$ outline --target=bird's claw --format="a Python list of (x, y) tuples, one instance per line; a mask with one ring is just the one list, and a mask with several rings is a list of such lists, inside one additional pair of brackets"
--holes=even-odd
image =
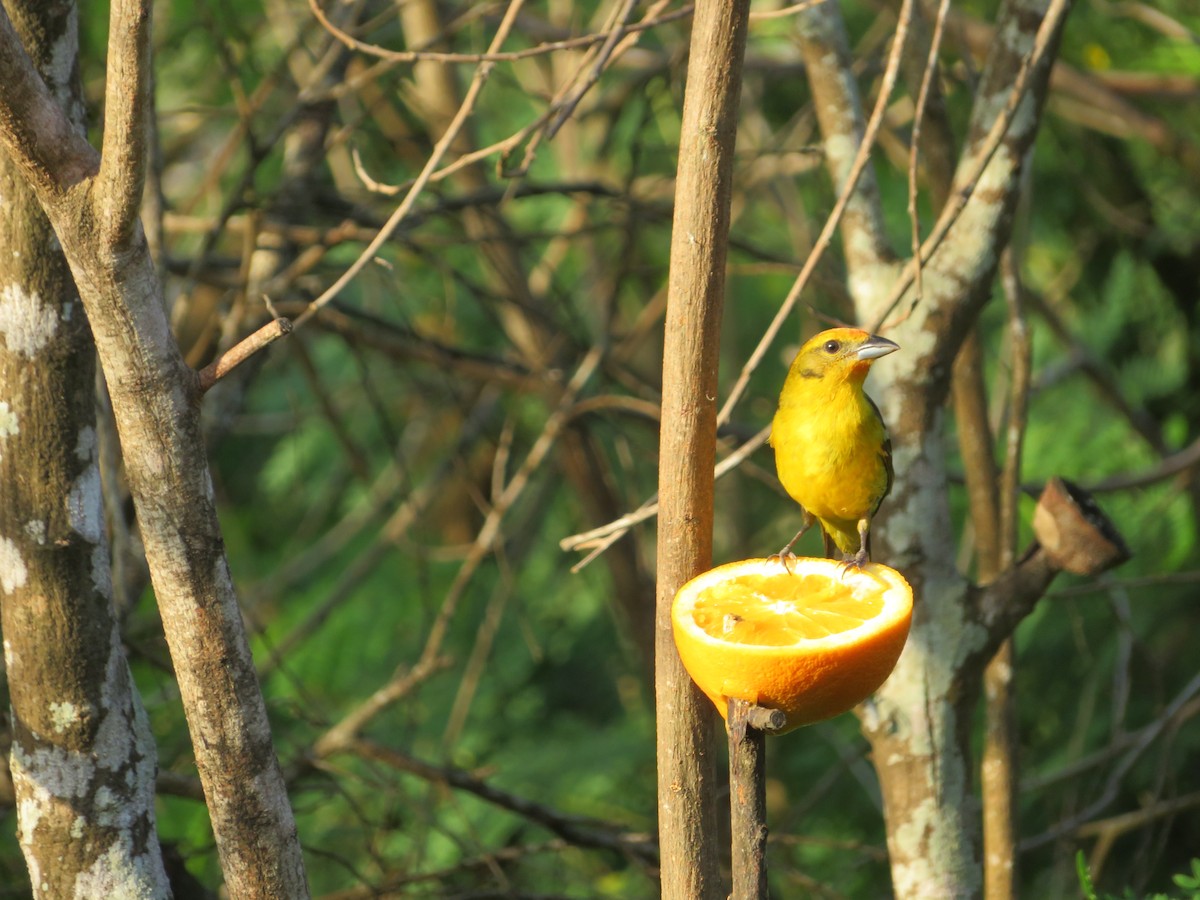
[(792, 574), (791, 565), (798, 558), (790, 549), (785, 547), (782, 550), (767, 557), (767, 562), (777, 562), (782, 565), (789, 574)]
[(868, 554), (864, 546), (856, 554), (845, 557), (840, 565), (841, 569), (841, 576), (844, 577), (851, 569), (859, 571), (869, 562)]

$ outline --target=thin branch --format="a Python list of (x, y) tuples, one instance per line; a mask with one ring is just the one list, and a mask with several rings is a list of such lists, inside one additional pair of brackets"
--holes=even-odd
[(361, 731), (377, 716), (383, 711), (409, 695), (414, 689), (451, 664), (451, 660), (447, 657), (430, 655), (421, 659), (412, 667), (400, 667), (391, 679), (348, 713), (313, 743), (312, 754), (317, 758), (324, 758), (347, 749), (355, 743)]
[(1105, 780), (1103, 788), (1091, 803), (1074, 815), (1058, 822), (1045, 832), (1027, 839), (1021, 843), (1020, 851), (1029, 852), (1075, 832), (1102, 812), (1119, 796), (1125, 776), (1160, 735), (1180, 717), (1193, 697), (1200, 693), (1200, 674), (1192, 678), (1175, 696), (1160, 716), (1139, 732), (1138, 736)]
[(399, 751), (375, 742), (360, 739), (339, 748), (339, 752), (352, 753), (362, 758), (377, 761), (436, 784), (442, 784), (466, 791), (493, 805), (521, 816), (577, 846), (612, 850), (645, 864), (653, 865), (658, 862), (657, 848), (651, 835), (619, 832), (607, 825), (590, 820), (565, 815), (546, 806), (500, 789), (461, 769), (431, 765)]
[(1144, 471), (1110, 476), (1088, 487), (1089, 491), (1095, 493), (1120, 491), (1146, 487), (1173, 478), (1200, 466), (1200, 438), (1180, 451), (1163, 457), (1156, 465)]
[[(587, 92), (598, 80), (613, 55), (637, 4), (635, 0), (618, 0), (622, 4), (614, 13), (613, 18), (616, 24), (610, 26), (606, 37), (597, 52), (585, 78), (569, 95), (556, 105), (557, 111), (554, 117), (548, 124), (544, 133), (547, 140), (551, 140), (572, 113)], [(666, 3), (661, 2), (655, 6), (659, 8)], [(652, 8), (651, 15), (657, 10)]]
[[(873, 112), (863, 131), (863, 136), (840, 191), (838, 198), (807, 258), (782, 304), (742, 369), (718, 415), (718, 425), (726, 424), (730, 419), (734, 408), (747, 388), (752, 375), (772, 345), (783, 325), (794, 308), (853, 199), (859, 180), (869, 164), (871, 150), (883, 121), (898, 70), (901, 54), (896, 51), (903, 43), (898, 33), (891, 53)], [(905, 26), (911, 18), (910, 0), (905, 0), (905, 7), (910, 10), (907, 20), (901, 15)]]
[(62, 192), (95, 175), (99, 168), (99, 156), (62, 111), (35, 68), (12, 25), (6, 9), (0, 4), (0, 81), (5, 87), (0, 93), (0, 140), (11, 154), (14, 162), (40, 192)]
[[(1037, 33), (1032, 50), (1021, 62), (1011, 81), (1006, 101), (987, 132), (977, 144), (969, 163), (960, 169), (955, 178), (958, 188), (941, 214), (933, 230), (921, 247), (921, 252), (906, 263), (868, 330), (877, 332), (895, 311), (913, 283), (917, 266), (928, 261), (940, 246), (965, 209), (979, 184), (982, 176), (1006, 137), (1021, 105), (1032, 77), (1048, 63), (1072, 0), (1051, 0)], [(962, 299), (955, 295), (955, 303)]]
[[(656, 498), (650, 498), (636, 510), (597, 528), (561, 539), (560, 546), (564, 551), (596, 548), (602, 552), (634, 526), (658, 515), (658, 503)], [(763, 445), (769, 437), (771, 429), (769, 424), (714, 467), (714, 482), (736, 468)], [(573, 572), (582, 568), (598, 554), (594, 553), (573, 567)]]
[(1075, 831), (1078, 838), (1096, 837), (1097, 841), (1090, 856), (1089, 864), (1094, 876), (1098, 875), (1113, 844), (1125, 833), (1145, 828), (1165, 818), (1171, 818), (1180, 813), (1200, 806), (1200, 790), (1185, 795), (1158, 800), (1135, 810), (1083, 824)]
[(350, 887), (322, 895), (322, 900), (380, 900), (380, 898), (401, 896), (401, 890), (419, 884), (461, 884), (464, 877), (471, 878), (476, 871), (486, 872), (495, 870), (497, 866), (522, 862), (546, 853), (561, 854), (573, 845), (558, 837), (544, 842), (487, 849), (478, 855), (464, 859), (456, 864), (433, 870), (413, 871), (401, 864), (399, 870), (390, 873), (377, 880), (365, 880)]
[(1125, 396), (1125, 392), (1109, 368), (1102, 363), (1083, 342), (1077, 338), (1049, 299), (1034, 291), (1026, 291), (1026, 297), (1032, 308), (1044, 320), (1059, 343), (1069, 350), (1083, 372), (1097, 387), (1099, 396), (1120, 413), (1153, 450), (1164, 456), (1169, 451), (1157, 421), (1144, 410), (1136, 406)]
[(316, 0), (309, 0), (309, 7), (322, 26), (334, 37), (350, 49), (393, 63), (408, 63), (426, 61), (455, 64), (469, 64), (513, 62), (567, 50), (583, 49), (689, 17), (694, 13), (694, 6), (690, 4), (662, 15), (633, 24), (622, 23), (605, 31), (557, 41), (546, 42), (533, 47), (515, 51), (501, 52), (494, 45), (486, 52), (473, 54), (423, 50), (398, 51), (385, 48), (359, 40), (332, 23)]
[[(1102, 766), (1137, 744), (1151, 731), (1157, 732), (1164, 714), (1133, 731), (1118, 731), (1106, 746), (1066, 763), (1051, 771), (1025, 777), (1020, 786), (1022, 794), (1040, 796), (1049, 789), (1073, 781)], [(1178, 726), (1200, 712), (1200, 700), (1192, 699), (1181, 707), (1172, 711), (1169, 717), (1172, 730), (1177, 732)], [(1099, 589), (1107, 589), (1108, 585), (1101, 585)]]
[(595, 371), (602, 357), (601, 347), (590, 350), (564, 389), (554, 412), (548, 417), (540, 435), (512, 477), (496, 499), (445, 597), (431, 626), (421, 655), (413, 666), (398, 669), (389, 682), (375, 692), (317, 741), (314, 751), (323, 756), (351, 743), (373, 718), (402, 698), (431, 674), (445, 665), (442, 645), (465, 590), (478, 568), (501, 536), (500, 528), (504, 517), (525, 489), (534, 473), (539, 469), (569, 420), (569, 412), (577, 396)]
[(277, 340), (291, 333), (293, 324), (286, 318), (275, 318), (245, 338), (225, 353), (219, 356), (198, 373), (200, 392), (205, 394), (222, 378), (242, 363)]
[(124, 245), (138, 221), (149, 158), (148, 125), (152, 99), (151, 0), (113, 0), (110, 14), (104, 128), (100, 168), (94, 198), (100, 224), (109, 246)]
[(786, 17), (809, 10), (824, 0), (804, 0), (804, 2), (797, 3), (774, 10), (752, 10), (749, 17), (751, 22), (762, 21)]
[(910, 138), (908, 175), (909, 191), (908, 207), (911, 225), (911, 239), (912, 257), (916, 265), (915, 278), (915, 299), (919, 301), (923, 293), (923, 280), (920, 253), (920, 227), (917, 182), (919, 156), (923, 122), (937, 71), (940, 48), (951, 0), (940, 0), (935, 21), (934, 30), (921, 81), (913, 117), (913, 123)]
[[(427, 161), (400, 204), (367, 247), (337, 280), (308, 306), (294, 322), (297, 327), (303, 324), (340, 293), (343, 288), (361, 272), (390, 238), (408, 214), (444, 156), (449, 151), (474, 108), (480, 94), (494, 67), (494, 63), (486, 61), (479, 64), (461, 105), (444, 133), (435, 145)], [(490, 48), (493, 52), (502, 45), (513, 27), (524, 0), (512, 0), (491, 42)]]

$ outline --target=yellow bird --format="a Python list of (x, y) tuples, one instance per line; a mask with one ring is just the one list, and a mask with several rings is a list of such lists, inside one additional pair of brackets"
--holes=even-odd
[(855, 328), (836, 328), (819, 333), (803, 345), (791, 365), (782, 390), (770, 440), (774, 448), (778, 475), (786, 491), (804, 509), (801, 531), (776, 555), (786, 561), (794, 544), (815, 520), (821, 524), (827, 557), (832, 555), (832, 543), (843, 553), (846, 564), (861, 568), (869, 558), (869, 523), (893, 485), (891, 446), (880, 412), (862, 386), (873, 360), (900, 349), (896, 343)]

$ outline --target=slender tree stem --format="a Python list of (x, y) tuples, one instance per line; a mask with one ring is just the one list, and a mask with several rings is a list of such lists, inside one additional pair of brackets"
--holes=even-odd
[(682, 122), (672, 238), (664, 354), (659, 484), (660, 506), (655, 640), (659, 827), (662, 860), (661, 887), (663, 898), (721, 898), (716, 848), (712, 710), (683, 669), (673, 641), (670, 608), (678, 587), (711, 564), (718, 352), (724, 292), (734, 148), (749, 0), (710, 0), (696, 4)]
[(768, 893), (766, 848), (768, 833), (766, 818), (766, 734), (782, 727), (787, 720), (782, 712), (752, 705), (745, 700), (729, 699), (727, 717), (730, 770), (732, 900), (766, 900)]

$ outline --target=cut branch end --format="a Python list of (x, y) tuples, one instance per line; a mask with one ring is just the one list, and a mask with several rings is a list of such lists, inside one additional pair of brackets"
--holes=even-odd
[(1057, 567), (1074, 574), (1094, 576), (1122, 564), (1130, 558), (1130, 551), (1115, 525), (1103, 512), (1089, 493), (1065, 479), (1053, 478), (1047, 484), (1039, 500), (1033, 519), (1033, 530), (1038, 540)]
[(258, 352), (277, 340), (291, 333), (293, 326), (290, 320), (281, 317), (273, 320), (244, 339), (227, 352), (218, 357), (199, 372), (199, 385), (201, 394), (205, 393), (232, 370)]

